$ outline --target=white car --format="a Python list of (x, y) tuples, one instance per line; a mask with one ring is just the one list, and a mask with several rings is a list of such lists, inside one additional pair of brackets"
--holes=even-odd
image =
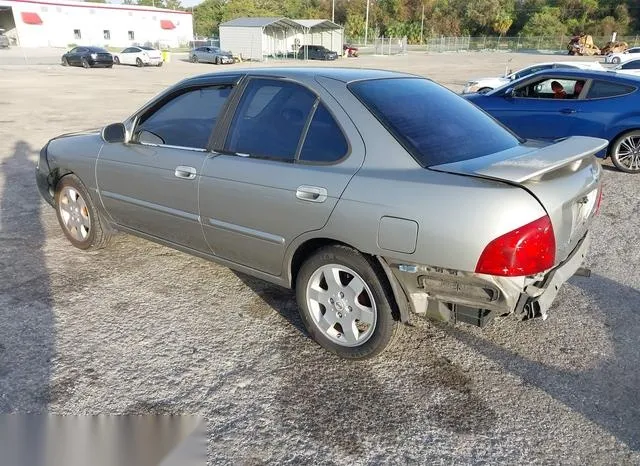
[(466, 84), (463, 90), (462, 94), (477, 93), (485, 93), (494, 89), (502, 86), (512, 81), (540, 71), (556, 68), (573, 68), (597, 70), (604, 70), (604, 67), (598, 62), (581, 62), (576, 61), (572, 62), (552, 62), (535, 64), (512, 73), (499, 77), (494, 77), (482, 78), (471, 80)]
[(635, 76), (640, 76), (640, 57), (627, 61), (622, 63), (613, 68), (611, 71), (618, 73), (630, 75)]
[(113, 54), (114, 64), (135, 65), (139, 67), (146, 66), (162, 66), (163, 62), (161, 51), (149, 47), (141, 46), (132, 46), (125, 49), (121, 52)]
[(636, 58), (640, 58), (640, 47), (632, 47), (623, 52), (610, 53), (605, 56), (605, 63), (616, 64), (620, 64)]

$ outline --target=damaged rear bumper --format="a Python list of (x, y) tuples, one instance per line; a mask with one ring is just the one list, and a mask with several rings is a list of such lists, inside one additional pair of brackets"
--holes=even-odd
[(516, 314), (520, 318), (541, 317), (545, 318), (561, 286), (579, 270), (589, 249), (590, 237), (588, 233), (576, 246), (570, 255), (560, 264), (545, 274), (532, 277), (501, 277), (416, 264), (410, 264), (387, 259), (385, 261), (405, 296), (397, 296), (397, 299), (405, 299), (413, 313), (436, 320), (454, 322), (461, 321), (485, 327), (496, 315)]

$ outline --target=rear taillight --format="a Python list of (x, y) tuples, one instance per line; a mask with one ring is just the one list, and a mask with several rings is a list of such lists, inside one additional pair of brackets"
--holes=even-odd
[(596, 202), (596, 206), (594, 214), (595, 215), (599, 213), (603, 196), (603, 190), (601, 186), (598, 193), (597, 201)]
[(555, 259), (555, 237), (552, 225), (548, 215), (514, 230), (491, 241), (484, 250), (476, 266), (476, 273), (480, 273), (501, 276), (521, 276), (537, 274), (553, 267)]

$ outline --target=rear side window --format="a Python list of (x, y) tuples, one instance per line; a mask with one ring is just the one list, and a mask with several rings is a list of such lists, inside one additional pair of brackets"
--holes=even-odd
[(350, 84), (349, 88), (422, 166), (426, 167), (471, 159), (502, 151), (519, 145), (520, 141), (516, 136), (474, 105), (441, 86), (423, 78), (394, 78), (363, 81)]
[(247, 154), (252, 156), (294, 161), (300, 140), (317, 97), (306, 88), (291, 82), (266, 79), (253, 79), (247, 86), (233, 120), (226, 143), (225, 149), (230, 152)]
[(631, 93), (636, 89), (632, 86), (604, 81), (594, 81), (591, 86), (586, 99), (594, 99), (620, 96)]
[(348, 144), (339, 126), (324, 105), (321, 102), (317, 107), (306, 135), (300, 156), (300, 160), (312, 162), (334, 162), (345, 156), (348, 150)]
[(640, 69), (640, 60), (634, 60), (623, 65), (619, 68), (624, 69)]

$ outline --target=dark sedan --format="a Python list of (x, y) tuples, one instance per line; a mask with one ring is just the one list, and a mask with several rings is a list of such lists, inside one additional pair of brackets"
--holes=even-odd
[(337, 52), (331, 51), (323, 46), (313, 45), (305, 45), (300, 47), (298, 51), (298, 58), (301, 59), (331, 60), (334, 60), (338, 58)]
[(81, 66), (85, 68), (100, 67), (104, 67), (111, 68), (114, 63), (112, 54), (105, 49), (100, 47), (84, 46), (78, 46), (63, 55), (61, 61), (63, 66)]
[(464, 97), (490, 114), (523, 138), (551, 141), (572, 136), (590, 136), (605, 139), (610, 142), (608, 149), (601, 152), (599, 156), (610, 157), (617, 168), (627, 173), (640, 173), (640, 114), (637, 110), (640, 105), (640, 81), (637, 77), (610, 72), (556, 69), (539, 72), (507, 84), (486, 94), (469, 94)]

